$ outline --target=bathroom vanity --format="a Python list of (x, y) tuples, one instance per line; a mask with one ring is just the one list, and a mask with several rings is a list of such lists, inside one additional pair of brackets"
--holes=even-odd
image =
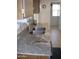
[[(22, 59), (18, 57), (27, 57), (24, 59), (34, 59), (32, 58), (37, 59), (49, 59), (47, 58), (51, 56), (51, 52), (50, 37), (50, 9), (49, 4), (50, 6), (50, 1), (48, 0), (43, 0), (45, 1), (39, 0), (41, 1), (33, 0), (18, 0), (17, 11), (18, 9), (17, 15), (17, 19), (28, 18), (26, 17), (34, 16), (35, 13), (36, 15), (37, 13), (38, 17), (36, 16), (32, 19), (38, 21), (36, 22), (37, 24), (35, 26), (35, 30), (34, 28), (32, 32), (30, 28), (29, 32), (27, 29), (27, 27), (24, 27), (24, 30), (20, 32), (17, 36), (18, 37), (17, 40), (17, 55), (19, 56), (16, 56), (20, 59)], [(42, 26), (44, 30), (46, 30), (43, 34), (39, 34), (42, 33), (42, 29), (40, 28), (38, 29), (39, 24), (41, 24), (41, 26)], [(30, 27), (31, 29), (33, 27), (33, 23)], [(41, 8), (43, 7), (45, 6), (45, 8)], [(44, 3), (44, 6), (43, 5)], [(33, 34), (30, 34), (31, 33)]]

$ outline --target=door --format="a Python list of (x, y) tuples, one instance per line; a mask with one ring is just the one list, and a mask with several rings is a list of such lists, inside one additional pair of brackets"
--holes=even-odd
[(52, 28), (56, 27), (59, 28), (61, 20), (60, 17), (61, 17), (60, 12), (60, 2), (53, 2), (51, 5), (51, 26)]

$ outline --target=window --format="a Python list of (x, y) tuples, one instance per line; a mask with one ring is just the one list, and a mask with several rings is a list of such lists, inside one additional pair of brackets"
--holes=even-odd
[(53, 4), (52, 7), (52, 16), (60, 16), (60, 4)]

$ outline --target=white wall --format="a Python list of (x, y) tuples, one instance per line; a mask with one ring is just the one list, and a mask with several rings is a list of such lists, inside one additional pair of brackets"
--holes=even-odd
[[(40, 9), (39, 18), (39, 22), (45, 26), (46, 26), (47, 29), (50, 29), (50, 25), (53, 26), (59, 26), (57, 27), (61, 29), (61, 21), (60, 17), (52, 17), (52, 16), (51, 12), (52, 13), (51, 9), (52, 11), (51, 4), (52, 3), (60, 3), (60, 0), (40, 0)], [(43, 4), (46, 4), (46, 8), (44, 10), (42, 7)]]
[[(51, 0), (40, 0), (40, 12), (39, 19), (40, 17), (39, 21), (42, 25), (43, 23), (43, 27), (44, 26), (48, 29), (46, 30), (50, 30), (50, 15), (51, 17), (50, 10), (50, 6), (51, 8), (50, 3)], [(46, 8), (44, 10), (42, 7), (43, 4), (47, 5), (46, 6)]]
[(51, 26), (58, 26), (59, 25), (59, 21), (60, 17), (58, 17), (54, 16), (56, 17), (52, 16), (51, 22)]
[(60, 47), (61, 49), (61, 32), (57, 29), (52, 29), (51, 34), (51, 39), (53, 48), (54, 47)]

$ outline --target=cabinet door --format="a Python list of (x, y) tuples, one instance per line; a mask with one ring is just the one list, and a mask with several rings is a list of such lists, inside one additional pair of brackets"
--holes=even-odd
[(26, 56), (22, 57), (17, 57), (17, 59), (48, 59), (48, 57), (46, 56)]
[(40, 11), (40, 0), (33, 0), (33, 4), (34, 10), (33, 12), (35, 13), (39, 13)]
[(17, 19), (21, 19), (22, 17), (22, 11), (21, 13), (22, 5), (22, 0), (17, 0)]
[(33, 16), (33, 0), (25, 0), (25, 17), (28, 17)]
[[(24, 17), (27, 17), (33, 16), (33, 0), (17, 0), (17, 19), (20, 19)], [(22, 14), (22, 7), (24, 10), (24, 16)]]

